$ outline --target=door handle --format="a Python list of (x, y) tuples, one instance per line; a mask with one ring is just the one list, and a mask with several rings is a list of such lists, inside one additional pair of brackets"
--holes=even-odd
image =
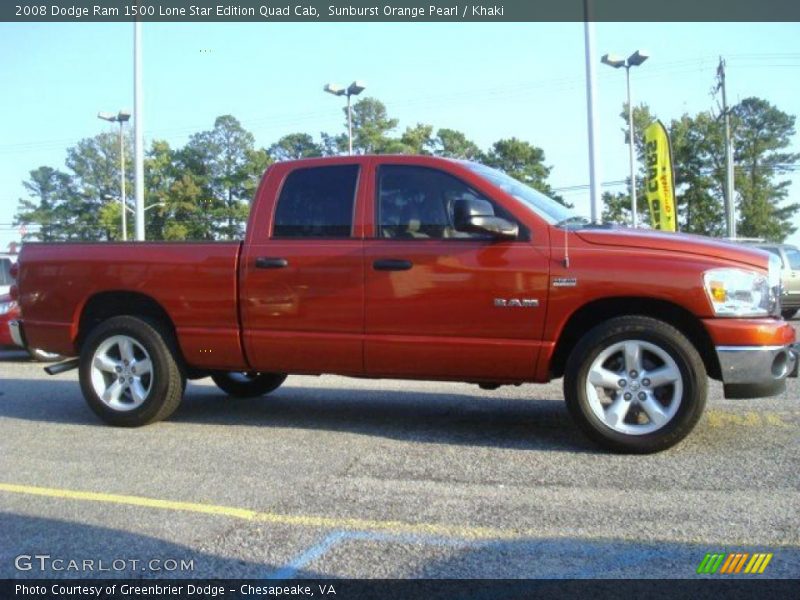
[(277, 269), (284, 268), (288, 266), (288, 262), (285, 258), (269, 257), (257, 257), (255, 263), (256, 268), (261, 269)]
[(374, 261), (373, 266), (374, 270), (381, 271), (404, 271), (409, 270), (413, 267), (413, 263), (411, 261), (402, 259), (382, 259)]

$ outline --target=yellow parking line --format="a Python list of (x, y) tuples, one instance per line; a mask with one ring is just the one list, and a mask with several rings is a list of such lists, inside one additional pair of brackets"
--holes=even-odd
[(254, 520), (258, 513), (252, 510), (190, 502), (171, 501), (137, 496), (111, 494), (32, 486), (0, 483), (0, 491), (64, 499), (78, 500), (136, 506), (216, 515), (248, 520)]
[(24, 485), (0, 483), (0, 492), (5, 492), (54, 498), (126, 505), (229, 517), (250, 521), (266, 522), (271, 524), (301, 526), (312, 528), (342, 529), (391, 532), (397, 534), (423, 535), (471, 539), (516, 539), (524, 537), (523, 533), (493, 528), (424, 523), (409, 523), (398, 521), (388, 521), (272, 513), (209, 504), (166, 500), (135, 496), (81, 491)]
[[(327, 529), (336, 529), (386, 533), (398, 535), (440, 537), (467, 540), (486, 540), (511, 541), (523, 539), (562, 538), (574, 537), (571, 532), (544, 535), (534, 530), (521, 530), (449, 524), (423, 523), (414, 523), (392, 520), (381, 520), (272, 513), (219, 505), (158, 499), (145, 497), (5, 483), (0, 483), (0, 492), (68, 500), (95, 502), (218, 516), (268, 524)], [(580, 535), (585, 540), (618, 542), (623, 541), (643, 543), (638, 535), (621, 533), (612, 537)], [(708, 543), (705, 539), (688, 537), (680, 539), (647, 540), (647, 543), (690, 543), (697, 544)], [(732, 540), (715, 540), (720, 544), (743, 546), (757, 544), (758, 540)], [(769, 545), (773, 547), (794, 546), (792, 542), (770, 541)], [(757, 568), (751, 563), (747, 568)]]
[(740, 426), (747, 427), (762, 427), (766, 426), (784, 428), (793, 426), (789, 422), (785, 421), (781, 414), (774, 412), (766, 412), (758, 413), (753, 411), (749, 411), (745, 413), (738, 413), (720, 410), (707, 410), (709, 426), (714, 427)]

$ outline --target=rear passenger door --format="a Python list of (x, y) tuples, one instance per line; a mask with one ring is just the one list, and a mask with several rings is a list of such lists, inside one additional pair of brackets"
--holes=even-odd
[[(242, 270), (241, 294), (244, 343), (250, 364), (257, 370), (268, 372), (361, 374), (363, 370), (362, 346), (364, 298), (363, 243), (356, 233), (355, 220), (360, 174), (360, 164), (338, 164), (331, 166), (296, 167), (274, 186), (279, 198), (270, 219), (253, 221), (254, 226), (266, 230), (250, 232)], [(259, 202), (269, 202), (268, 198), (261, 197)]]

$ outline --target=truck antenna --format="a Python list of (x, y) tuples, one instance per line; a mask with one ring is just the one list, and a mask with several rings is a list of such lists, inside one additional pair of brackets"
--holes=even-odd
[(569, 257), (568, 240), (568, 236), (569, 228), (565, 226), (564, 229), (564, 257), (563, 264), (565, 268), (569, 268), (570, 264)]

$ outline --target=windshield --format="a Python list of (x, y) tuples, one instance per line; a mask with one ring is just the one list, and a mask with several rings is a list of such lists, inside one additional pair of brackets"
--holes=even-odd
[(466, 162), (464, 164), (471, 170), (502, 190), (514, 197), (538, 215), (546, 220), (550, 225), (558, 225), (571, 226), (588, 223), (588, 220), (578, 216), (570, 209), (529, 186), (520, 182), (500, 171), (478, 163)]
[(790, 266), (792, 270), (800, 270), (800, 251), (796, 248), (786, 248), (785, 250), (788, 261)]
[(0, 286), (10, 286), (13, 282), (10, 273), (11, 261), (8, 259), (0, 259)]

